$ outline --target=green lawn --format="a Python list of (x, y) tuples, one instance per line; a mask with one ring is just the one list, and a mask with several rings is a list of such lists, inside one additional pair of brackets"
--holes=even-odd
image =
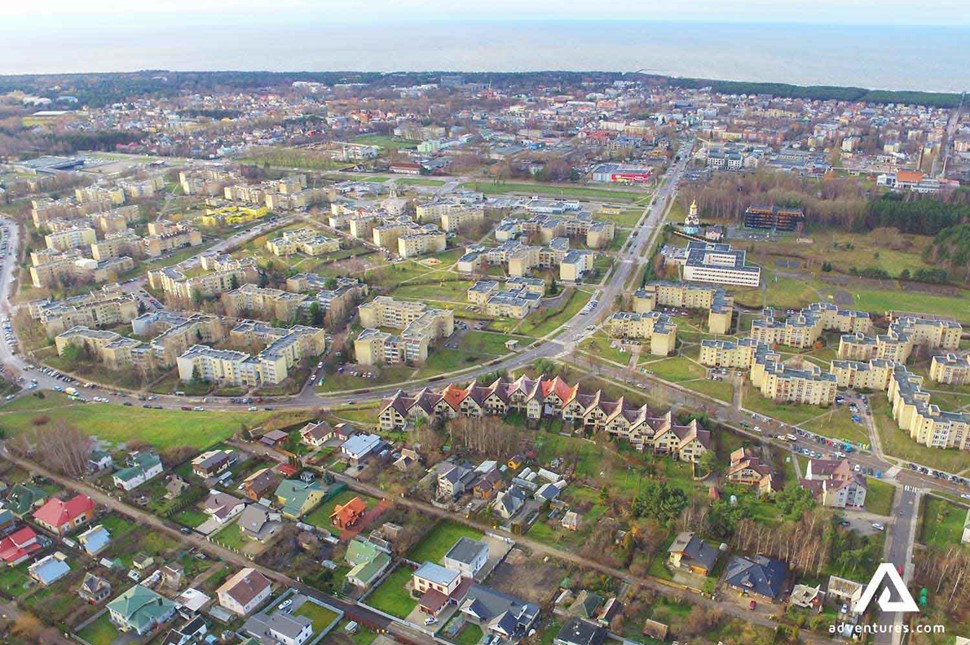
[(663, 380), (675, 383), (706, 377), (706, 369), (695, 361), (683, 356), (676, 356), (664, 359), (641, 363), (641, 367), (649, 371), (653, 371), (654, 375)]
[(411, 598), (406, 586), (412, 577), (412, 571), (406, 567), (400, 567), (387, 577), (384, 582), (365, 599), (366, 604), (404, 620), (417, 604), (417, 601)]
[(466, 280), (453, 280), (449, 279), (430, 283), (412, 284), (408, 283), (399, 286), (390, 294), (393, 298), (419, 300), (423, 302), (432, 301), (455, 302), (464, 305), (467, 300), (467, 291), (474, 283)]
[(415, 178), (412, 177), (408, 178), (401, 178), (396, 180), (395, 183), (401, 185), (414, 185), (435, 187), (444, 185), (446, 182), (438, 179), (420, 178)]
[(889, 483), (873, 478), (867, 478), (867, 490), (865, 507), (867, 511), (880, 515), (890, 516), (892, 503), (895, 492), (895, 487)]
[(762, 396), (760, 391), (749, 384), (744, 386), (743, 407), (749, 410), (792, 425), (799, 425), (813, 418), (823, 415), (831, 409), (818, 406), (800, 405), (776, 402)]
[(694, 391), (720, 400), (730, 404), (733, 400), (733, 388), (731, 384), (724, 381), (715, 381), (707, 379), (698, 380), (683, 382), (682, 386)]
[(354, 138), (353, 142), (366, 145), (375, 145), (387, 149), (394, 150), (398, 150), (406, 148), (416, 148), (417, 144), (414, 142), (397, 139), (391, 136), (383, 135), (363, 135)]
[(25, 562), (15, 567), (10, 567), (4, 566), (0, 571), (0, 591), (9, 596), (16, 597), (22, 594), (27, 585), (34, 583), (27, 573), (27, 568), (30, 562)]
[(321, 504), (304, 518), (305, 523), (325, 529), (329, 529), (331, 525), (330, 517), (337, 505), (345, 504), (355, 497), (359, 497), (366, 505), (368, 509), (376, 505), (378, 500), (372, 497), (349, 490), (344, 490)]
[(88, 625), (78, 633), (80, 637), (92, 645), (109, 645), (121, 635), (110, 620), (109, 614), (106, 610), (102, 615)]
[(563, 306), (557, 310), (541, 309), (525, 319), (519, 326), (517, 331), (522, 334), (537, 337), (542, 337), (554, 331), (563, 324), (577, 315), (590, 299), (592, 294), (577, 289), (568, 298)]
[(49, 405), (34, 407), (30, 410), (17, 410), (19, 402), (0, 408), (0, 429), (12, 435), (34, 428), (33, 420), (39, 416), (47, 417), (50, 425), (61, 423), (74, 426), (91, 435), (113, 443), (120, 443), (134, 438), (143, 439), (163, 450), (178, 446), (189, 446), (201, 449), (230, 437), (242, 427), (254, 427), (278, 414), (270, 411), (251, 412), (243, 411), (219, 412), (145, 409), (138, 406), (127, 407), (109, 404), (73, 403), (60, 395), (48, 395), (44, 400)]
[(439, 562), (460, 537), (467, 537), (478, 540), (484, 535), (478, 530), (450, 521), (443, 521), (436, 526), (419, 542), (415, 545), (407, 555), (408, 559), (420, 564), (427, 561)]
[(967, 518), (967, 509), (935, 496), (927, 496), (923, 513), (922, 529), (919, 538), (920, 542), (928, 546), (934, 546), (942, 550), (961, 543), (964, 524)]
[(873, 419), (881, 440), (883, 450), (886, 455), (903, 459), (948, 472), (959, 472), (967, 467), (966, 453), (958, 450), (932, 448), (918, 444), (910, 438), (909, 433), (899, 429), (897, 423), (892, 418), (892, 407), (882, 392), (869, 397)]
[(614, 340), (602, 332), (598, 332), (585, 340), (580, 344), (579, 348), (599, 358), (605, 359), (621, 365), (626, 365), (629, 360), (630, 354), (626, 352), (620, 352), (618, 347), (611, 347)]
[(462, 645), (476, 645), (483, 637), (483, 631), (478, 625), (466, 621), (464, 625), (455, 640), (458, 643)]
[(338, 618), (338, 614), (333, 611), (307, 599), (297, 610), (292, 613), (296, 616), (302, 616), (306, 617), (312, 621), (314, 634), (319, 634), (330, 625)]
[(240, 528), (236, 522), (223, 529), (212, 536), (211, 540), (233, 550), (240, 551), (252, 541), (243, 536)]
[(852, 414), (848, 407), (842, 406), (823, 413), (821, 417), (802, 423), (800, 427), (816, 434), (834, 439), (845, 440), (856, 443), (868, 444), (870, 441), (864, 425), (857, 424), (851, 420)]
[(210, 517), (205, 513), (194, 508), (190, 508), (181, 511), (175, 515), (172, 519), (182, 525), (192, 528), (196, 528), (205, 522)]

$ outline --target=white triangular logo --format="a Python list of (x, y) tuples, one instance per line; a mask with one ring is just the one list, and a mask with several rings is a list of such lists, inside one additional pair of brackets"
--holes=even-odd
[[(865, 612), (882, 583), (886, 578), (886, 585), (879, 597), (877, 602), (882, 612), (919, 612), (919, 608), (896, 569), (891, 563), (882, 563), (877, 569), (862, 595), (852, 610), (857, 614), (861, 614)], [(894, 588), (900, 600), (894, 601), (890, 600), (891, 596), (890, 587)]]

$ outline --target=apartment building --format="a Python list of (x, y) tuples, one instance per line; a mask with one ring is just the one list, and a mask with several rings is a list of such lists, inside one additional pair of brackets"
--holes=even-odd
[(767, 344), (752, 338), (741, 338), (736, 340), (702, 339), (699, 360), (701, 364), (710, 367), (721, 367), (729, 369), (753, 369), (762, 356), (780, 357), (780, 355), (772, 352)]
[(250, 222), (263, 218), (269, 213), (269, 209), (264, 206), (249, 207), (236, 205), (230, 205), (221, 207), (207, 209), (205, 214), (196, 218), (199, 225), (207, 227), (228, 226), (233, 226)]
[(850, 360), (832, 360), (829, 372), (836, 377), (838, 387), (860, 390), (867, 390), (884, 391), (888, 388), (891, 375), (896, 363), (891, 360), (877, 358), (865, 362)]
[(691, 241), (686, 248), (677, 250), (669, 257), (673, 262), (682, 266), (683, 279), (688, 281), (732, 285), (746, 287), (755, 287), (760, 286), (761, 268), (755, 265), (746, 264), (746, 252), (742, 250), (733, 250), (729, 244)]
[(525, 276), (534, 269), (546, 269), (558, 266), (561, 281), (571, 283), (580, 281), (587, 271), (592, 270), (595, 259), (595, 253), (590, 251), (570, 250), (568, 238), (561, 237), (553, 239), (547, 247), (527, 246), (516, 240), (510, 240), (495, 247), (487, 247), (480, 245), (473, 245), (468, 247), (465, 254), (458, 260), (457, 267), (458, 271), (464, 273), (473, 273), (494, 265), (505, 266), (509, 275), (517, 277)]
[(708, 327), (711, 334), (727, 334), (731, 332), (734, 298), (722, 288), (681, 282), (655, 281), (646, 284), (634, 293), (632, 305), (634, 313), (644, 313), (653, 311), (660, 307), (674, 307), (688, 309), (700, 309), (708, 311)]
[(409, 258), (429, 254), (443, 252), (447, 246), (447, 236), (445, 232), (436, 228), (432, 224), (417, 230), (412, 229), (400, 235), (397, 240), (398, 255), (403, 258)]
[(63, 251), (74, 248), (87, 247), (96, 242), (97, 240), (96, 232), (93, 228), (84, 226), (73, 226), (45, 235), (45, 241), (47, 248), (56, 251)]
[(970, 357), (958, 355), (954, 353), (932, 356), (930, 367), (930, 379), (938, 383), (958, 386), (970, 383)]
[(59, 356), (64, 354), (70, 347), (81, 347), (90, 355), (97, 358), (112, 370), (128, 369), (132, 367), (149, 368), (154, 364), (151, 349), (148, 345), (139, 340), (122, 336), (113, 331), (92, 329), (80, 326), (67, 329), (54, 337), (55, 347)]
[(469, 288), (466, 295), (469, 302), (480, 306), (483, 313), (489, 316), (499, 318), (524, 318), (539, 307), (546, 288), (545, 280), (536, 278), (515, 277), (507, 279), (504, 290), (498, 281), (478, 281)]
[(186, 276), (182, 271), (175, 267), (167, 267), (154, 271), (148, 271), (148, 277), (150, 286), (178, 298), (192, 299), (196, 293), (203, 297), (209, 297), (227, 292), (242, 285), (258, 282), (258, 272), (253, 261), (247, 258), (248, 261), (239, 261), (225, 265), (222, 269), (191, 277)]
[[(83, 257), (73, 249), (64, 253), (38, 258), (40, 262), (35, 261), (34, 265), (30, 267), (31, 280), (34, 287), (40, 288), (52, 286), (58, 281), (80, 280), (97, 283), (117, 281), (118, 276), (134, 268), (134, 260), (130, 257), (124, 256), (104, 259), (100, 261)], [(32, 251), (32, 259), (37, 254)]]
[(641, 339), (650, 340), (650, 351), (652, 355), (666, 356), (675, 350), (676, 342), (677, 325), (672, 323), (669, 316), (655, 311), (640, 313), (619, 311), (613, 314), (609, 319), (609, 336), (616, 338)]
[(834, 331), (863, 335), (870, 333), (873, 327), (870, 315), (866, 312), (842, 309), (832, 303), (816, 302), (783, 320), (776, 318), (773, 310), (767, 309), (762, 317), (753, 321), (750, 333), (751, 338), (772, 345), (782, 345), (802, 349), (811, 348), (822, 336), (824, 331)]
[(212, 168), (203, 168), (180, 171), (179, 176), (180, 185), (184, 194), (189, 195), (203, 195), (211, 197), (223, 195), (225, 185), (237, 180), (231, 172), (225, 170)]
[(127, 228), (122, 230), (105, 234), (103, 239), (91, 244), (90, 248), (93, 259), (100, 261), (111, 258), (134, 255), (142, 250), (142, 238)]
[(766, 359), (760, 382), (756, 384), (754, 370), (752, 370), (752, 384), (758, 386), (763, 396), (777, 402), (824, 406), (833, 405), (837, 391), (837, 379), (835, 375), (823, 372), (817, 365), (806, 363), (800, 368), (791, 367), (775, 359)]
[(80, 326), (98, 327), (128, 322), (138, 316), (138, 302), (132, 295), (123, 293), (115, 287), (108, 287), (102, 290), (57, 301), (46, 301), (30, 303), (29, 308), (32, 317), (42, 323), (48, 336), (54, 336), (72, 327)]
[(903, 363), (907, 361), (916, 347), (923, 346), (933, 350), (951, 351), (958, 349), (963, 326), (953, 321), (932, 319), (913, 316), (906, 316), (893, 319), (886, 334), (881, 334), (874, 337), (867, 336), (862, 333), (846, 334), (841, 337), (838, 352), (839, 359), (844, 359), (864, 361), (874, 358), (878, 358)]
[(86, 187), (76, 188), (74, 194), (75, 200), (80, 204), (102, 204), (121, 205), (125, 203), (126, 199), (124, 190), (120, 187), (106, 187), (95, 185)]
[(266, 242), (266, 249), (278, 256), (287, 256), (299, 253), (313, 257), (339, 251), (340, 247), (339, 240), (322, 235), (313, 229), (303, 228), (304, 229), (285, 231), (279, 236)]
[(588, 248), (597, 249), (605, 248), (615, 238), (615, 224), (608, 220), (594, 220), (591, 214), (584, 212), (565, 212), (561, 214), (538, 213), (527, 219), (517, 218), (507, 218), (502, 220), (495, 229), (496, 241), (503, 242), (516, 239), (523, 235), (536, 237), (540, 243), (547, 244), (556, 238), (563, 237), (575, 239), (582, 239)]
[[(357, 362), (365, 365), (405, 363), (410, 364), (422, 363), (427, 359), (430, 344), (438, 338), (451, 336), (454, 331), (454, 313), (450, 310), (429, 308), (423, 303), (400, 301), (382, 295), (373, 301), (359, 306), (358, 311), (363, 329), (355, 341), (355, 354)], [(380, 331), (379, 327), (390, 327), (403, 330), (399, 336)]]
[(157, 257), (174, 250), (185, 247), (197, 246), (202, 244), (203, 239), (201, 234), (196, 228), (180, 223), (175, 223), (165, 220), (159, 220), (148, 224), (149, 235), (143, 238), (142, 244), (145, 255), (149, 257)]
[(459, 417), (504, 416), (511, 413), (521, 413), (533, 421), (552, 417), (592, 431), (603, 431), (629, 442), (639, 450), (649, 450), (659, 454), (668, 454), (682, 461), (697, 462), (710, 447), (710, 433), (695, 420), (686, 425), (677, 425), (669, 411), (661, 416), (655, 416), (644, 406), (637, 408), (628, 406), (623, 399), (609, 400), (599, 391), (592, 393), (581, 392), (578, 385), (570, 385), (558, 377), (533, 379), (523, 376), (511, 381), (500, 378), (489, 385), (469, 384), (466, 388), (451, 384), (439, 391), (426, 388), (412, 396), (400, 391), (391, 398), (383, 401), (379, 413), (379, 425), (386, 431), (407, 429), (416, 419), (435, 418), (449, 419)]
[(416, 219), (420, 222), (430, 222), (438, 224), (443, 231), (448, 232), (456, 231), (463, 227), (472, 226), (482, 223), (485, 217), (485, 210), (484, 203), (478, 202), (471, 202), (457, 198), (451, 198), (443, 200), (437, 200), (430, 203), (416, 205)]
[(970, 413), (942, 411), (937, 405), (931, 403), (931, 394), (921, 389), (923, 378), (909, 372), (904, 365), (898, 364), (894, 368), (887, 393), (887, 398), (892, 404), (892, 415), (900, 429), (909, 433), (911, 439), (928, 447), (970, 450)]
[(239, 316), (251, 312), (282, 321), (290, 321), (295, 318), (300, 307), (308, 298), (305, 294), (297, 293), (271, 288), (260, 287), (255, 284), (247, 283), (238, 288), (223, 294), (222, 299), (231, 315)]

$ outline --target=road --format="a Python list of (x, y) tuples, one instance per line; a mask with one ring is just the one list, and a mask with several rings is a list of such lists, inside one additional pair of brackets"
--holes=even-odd
[[(887, 528), (888, 533), (884, 550), (884, 561), (891, 563), (903, 571), (903, 579), (909, 586), (913, 573), (912, 556), (914, 545), (920, 498), (920, 491), (910, 486), (905, 486), (898, 490), (894, 500), (891, 522)], [(894, 624), (898, 630), (904, 619), (904, 613), (879, 613), (875, 622), (884, 628)], [(902, 641), (902, 633), (881, 633), (875, 635), (874, 642), (878, 645), (899, 645)]]

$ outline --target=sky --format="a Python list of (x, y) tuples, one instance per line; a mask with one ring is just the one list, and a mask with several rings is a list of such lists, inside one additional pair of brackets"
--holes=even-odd
[(8, 28), (43, 30), (48, 26), (132, 24), (157, 21), (172, 22), (191, 20), (264, 20), (274, 22), (310, 18), (335, 22), (381, 22), (445, 20), (456, 21), (510, 20), (649, 20), (727, 22), (767, 22), (829, 24), (970, 26), (970, 3), (966, 0), (799, 0), (614, 0), (596, 2), (591, 0), (33, 0), (26, 2), (0, 2), (0, 25), (6, 23)]

